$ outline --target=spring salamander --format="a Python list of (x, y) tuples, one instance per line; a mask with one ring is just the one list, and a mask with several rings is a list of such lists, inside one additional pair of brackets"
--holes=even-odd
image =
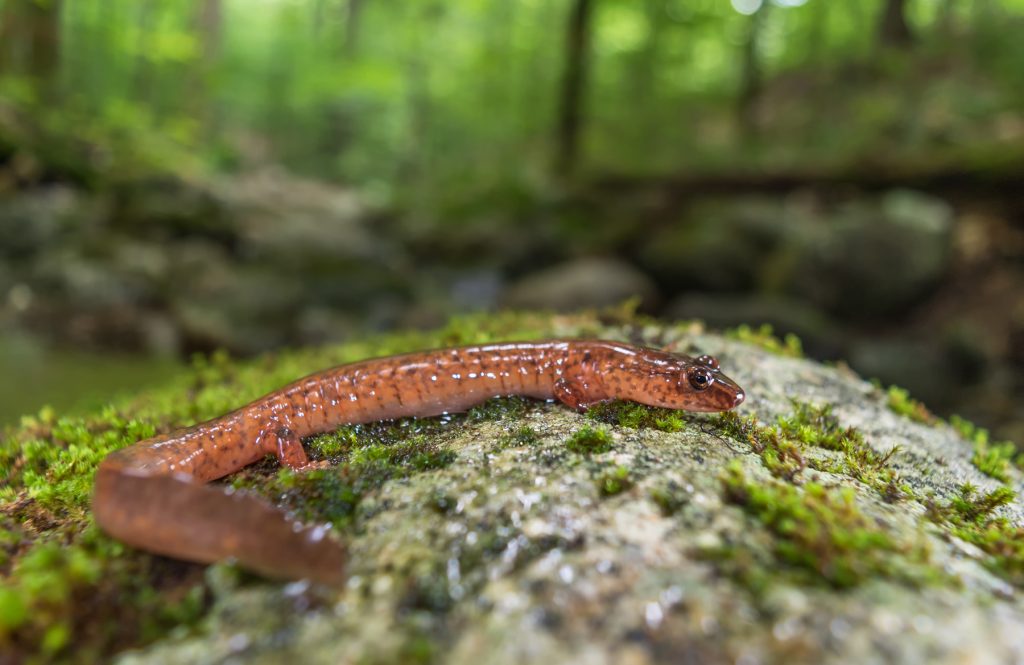
[(737, 406), (745, 399), (743, 389), (719, 371), (717, 360), (708, 356), (692, 357), (605, 341), (560, 340), (480, 345), (420, 352), (347, 364), (307, 376), (234, 411), (204, 423), (149, 438), (109, 454), (99, 466), (92, 505), (97, 524), (111, 536), (148, 551), (195, 562), (212, 562), (232, 557), (243, 567), (268, 576), (286, 579), (307, 578), (334, 586), (344, 581), (346, 550), (321, 527), (300, 527), (282, 512), (257, 496), (204, 485), (273, 454), (289, 468), (301, 469), (309, 464), (300, 439), (348, 424), (458, 412), (494, 396), (515, 395), (558, 400), (579, 411), (611, 398), (630, 400), (653, 406), (694, 411), (724, 411)]

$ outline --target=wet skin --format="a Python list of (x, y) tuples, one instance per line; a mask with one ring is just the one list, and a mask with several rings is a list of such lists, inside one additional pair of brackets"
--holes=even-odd
[(289, 468), (301, 469), (309, 465), (300, 438), (351, 424), (406, 417), (460, 412), (491, 397), (509, 395), (558, 400), (580, 412), (601, 401), (624, 399), (654, 406), (693, 411), (728, 411), (744, 400), (744, 390), (719, 371), (717, 360), (709, 356), (692, 357), (606, 341), (558, 340), (450, 348), (363, 361), (332, 368), (301, 379), (221, 417), (194, 426), (143, 440), (108, 455), (99, 466), (92, 506), (97, 522), (106, 533), (144, 550), (186, 560), (207, 563), (234, 557), (242, 566), (267, 576), (285, 579), (307, 578), (334, 586), (345, 581), (345, 548), (320, 528), (301, 527), (259, 497), (203, 485), (274, 453)]

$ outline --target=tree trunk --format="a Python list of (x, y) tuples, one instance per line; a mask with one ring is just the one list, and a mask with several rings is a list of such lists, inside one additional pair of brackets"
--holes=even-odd
[(197, 17), (197, 28), (199, 33), (201, 48), (201, 55), (204, 67), (217, 59), (220, 55), (223, 27), (223, 15), (222, 0), (202, 0), (199, 7)]
[(200, 47), (199, 60), (194, 68), (195, 84), (195, 93), (190, 97), (195, 117), (202, 120), (202, 132), (206, 137), (217, 136), (220, 124), (214, 98), (215, 76), (222, 49), (223, 29), (223, 11), (222, 0), (201, 0), (198, 6), (195, 18), (196, 31), (199, 37)]
[(364, 6), (364, 0), (348, 0), (346, 7), (345, 26), (344, 47), (345, 55), (350, 59), (355, 58), (358, 52), (358, 46), (360, 30), (360, 20)]
[(8, 1), (0, 10), (0, 77), (14, 72), (16, 59), (15, 49), (17, 29), (17, 17), (14, 3)]
[(737, 102), (737, 117), (739, 128), (744, 137), (753, 138), (758, 132), (756, 117), (756, 103), (761, 93), (763, 76), (761, 67), (760, 44), (762, 29), (769, 5), (767, 3), (749, 17), (748, 33), (743, 45), (741, 62), (740, 85)]
[(5, 4), (3, 14), (0, 18), (0, 65), (2, 73), (20, 73), (32, 77), (41, 93), (52, 91), (59, 65), (61, 0), (51, 0), (44, 2), (33, 0), (9, 0)]
[(911, 45), (914, 40), (906, 18), (906, 7), (909, 0), (886, 0), (886, 2), (879, 26), (879, 42), (883, 47), (896, 48), (905, 48)]
[(578, 161), (579, 141), (583, 123), (583, 102), (586, 84), (590, 31), (590, 21), (593, 5), (592, 0), (575, 0), (570, 13), (566, 38), (566, 62), (561, 94), (556, 141), (557, 149), (555, 167), (557, 174), (564, 177), (570, 176), (575, 169)]
[(49, 0), (49, 2), (26, 2), (29, 9), (29, 25), (31, 46), (31, 54), (29, 62), (29, 72), (41, 87), (51, 88), (59, 65), (59, 54), (60, 20), (61, 0)]

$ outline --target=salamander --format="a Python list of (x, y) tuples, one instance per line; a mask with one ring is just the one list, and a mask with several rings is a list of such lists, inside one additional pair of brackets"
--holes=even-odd
[(299, 526), (277, 508), (251, 494), (205, 484), (273, 454), (287, 467), (303, 470), (309, 463), (300, 439), (345, 425), (406, 417), (423, 417), (458, 412), (494, 396), (515, 395), (559, 401), (580, 412), (599, 402), (620, 398), (654, 406), (707, 412), (733, 409), (745, 399), (743, 390), (720, 371), (717, 360), (709, 356), (693, 357), (606, 341), (556, 340), (492, 344), (435, 350), (354, 362), (311, 374), (223, 416), (193, 426), (148, 438), (109, 454), (98, 467), (92, 505), (96, 522), (107, 534), (143, 550), (204, 564), (233, 557), (241, 566), (272, 578), (305, 579), (336, 585), (345, 580), (346, 549), (323, 528)]

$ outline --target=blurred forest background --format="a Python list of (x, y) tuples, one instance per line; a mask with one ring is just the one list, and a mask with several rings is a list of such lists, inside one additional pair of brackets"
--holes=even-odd
[(571, 308), (609, 305), (637, 295), (642, 311), (666, 317), (699, 317), (716, 326), (771, 323), (777, 333), (795, 332), (815, 358), (844, 359), (863, 375), (906, 386), (942, 414), (959, 412), (1019, 441), (1024, 432), (1024, 0), (419, 0), (0, 0), (0, 372), (0, 423), (48, 403), (61, 408), (173, 374), (195, 353), (252, 354), (288, 345), (328, 342), (385, 329), (439, 325), (452, 313), (513, 307)]

